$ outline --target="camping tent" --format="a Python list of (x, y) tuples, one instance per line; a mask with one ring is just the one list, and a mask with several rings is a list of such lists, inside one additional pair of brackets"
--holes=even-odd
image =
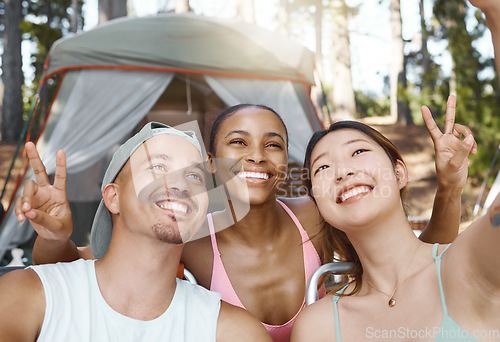
[[(49, 174), (55, 172), (55, 157), (57, 149), (64, 149), (67, 155), (68, 181), (68, 199), (74, 203), (95, 205), (99, 198), (103, 163), (114, 147), (128, 137), (132, 130), (143, 121), (151, 119), (173, 125), (194, 121), (206, 143), (209, 129), (217, 112), (224, 107), (241, 103), (258, 103), (268, 105), (281, 114), (289, 132), (289, 157), (292, 162), (301, 163), (307, 142), (313, 131), (322, 127), (310, 97), (310, 90), (313, 85), (314, 53), (288, 38), (247, 23), (198, 16), (191, 14), (169, 14), (161, 16), (117, 19), (80, 34), (58, 40), (51, 48), (45, 68), (42, 84), (52, 90), (40, 91), (40, 110), (46, 109), (47, 119), (36, 145)], [(18, 224), (13, 214), (12, 205), (0, 228), (0, 261), (6, 251), (28, 239), (34, 231), (28, 224)], [(85, 212), (81, 217), (86, 218), (94, 216)]]

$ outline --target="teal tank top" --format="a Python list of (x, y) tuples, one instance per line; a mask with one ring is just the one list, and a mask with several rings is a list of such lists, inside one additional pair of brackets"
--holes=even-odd
[(441, 276), (441, 265), (442, 257), (451, 244), (448, 245), (440, 255), (437, 255), (438, 251), (439, 244), (437, 243), (433, 245), (433, 256), (435, 261), (438, 281), (442, 308), (443, 312), (443, 319), (439, 331), (434, 341), (437, 342), (458, 341), (469, 342), (478, 342), (478, 340), (473, 337), (465, 330), (456, 323), (448, 314)]
[[(439, 329), (436, 333), (435, 342), (448, 342), (452, 341), (471, 342), (479, 342), (474, 337), (456, 323), (448, 314), (441, 277), (441, 261), (443, 255), (451, 244), (449, 244), (441, 254), (437, 256), (439, 244), (435, 243), (433, 247), (433, 257), (435, 261), (438, 281), (442, 308), (443, 312), (443, 319)], [(344, 292), (348, 285), (346, 285), (333, 296), (334, 308), (334, 314), (336, 338), (336, 342), (341, 342), (340, 327), (338, 312), (338, 306), (337, 304), (340, 298), (339, 294)]]

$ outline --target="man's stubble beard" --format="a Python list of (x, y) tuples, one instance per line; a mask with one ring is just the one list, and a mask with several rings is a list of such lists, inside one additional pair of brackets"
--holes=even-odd
[(153, 232), (156, 238), (161, 241), (166, 243), (173, 244), (183, 244), (190, 237), (188, 231), (186, 231), (182, 235), (177, 226), (166, 225), (162, 224), (155, 224), (153, 227)]

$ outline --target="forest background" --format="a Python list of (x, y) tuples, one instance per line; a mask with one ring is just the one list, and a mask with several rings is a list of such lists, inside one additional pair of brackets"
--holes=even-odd
[[(141, 16), (167, 12), (193, 12), (198, 15), (217, 16), (247, 21), (284, 34), (300, 42), (315, 52), (318, 78), (322, 91), (317, 95), (324, 101), (321, 111), (325, 124), (335, 120), (349, 118), (370, 123), (394, 140), (408, 162), (413, 186), (412, 214), (429, 218), (435, 187), (432, 144), (423, 125), (420, 112), (421, 104), (429, 106), (439, 124), (443, 123), (446, 100), (450, 92), (457, 95), (457, 121), (470, 126), (479, 145), (478, 155), (470, 157), (469, 182), (464, 190), (462, 220), (471, 220), (473, 208), (481, 191), (481, 185), (486, 179), (486, 192), (499, 168), (493, 161), (496, 152), (500, 150), (500, 115), (498, 77), (494, 67), (491, 39), (482, 13), (465, 0), (249, 0), (0, 0), (0, 38), (2, 42), (2, 100), (0, 147), (0, 185), (2, 189), (1, 204), (8, 205), (10, 187), (4, 185), (14, 151), (35, 98), (46, 57), (53, 42), (62, 37), (89, 29), (94, 25), (122, 16)], [(14, 176), (21, 171), (14, 168)]]

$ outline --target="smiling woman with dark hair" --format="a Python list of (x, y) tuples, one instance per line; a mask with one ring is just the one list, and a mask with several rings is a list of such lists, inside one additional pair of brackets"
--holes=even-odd
[[(333, 295), (329, 295), (308, 307), (298, 316), (291, 341), (360, 341), (372, 338), (395, 341), (419, 340), (454, 341), (500, 340), (500, 278), (497, 273), (500, 266), (500, 195), (494, 202), (487, 215), (477, 220), (450, 245), (427, 244), (416, 238), (407, 220), (402, 194), (408, 182), (407, 168), (395, 146), (377, 131), (363, 124), (348, 121), (335, 123), (327, 130), (317, 133), (310, 142), (306, 154), (305, 164), (310, 172), (308, 188), (333, 236), (344, 237), (331, 241), (341, 259), (355, 263), (350, 282)], [(470, 134), (461, 146), (472, 148), (474, 140)], [(454, 116), (454, 108), (448, 107), (447, 118)], [(423, 111), (427, 121), (433, 120), (425, 107)], [(431, 134), (435, 137), (439, 134), (434, 130)]]

